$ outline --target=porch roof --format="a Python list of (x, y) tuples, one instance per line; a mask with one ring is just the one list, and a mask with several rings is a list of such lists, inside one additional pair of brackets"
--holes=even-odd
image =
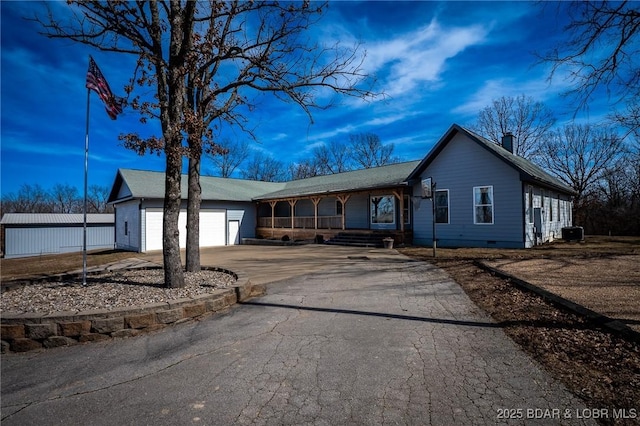
[(324, 176), (319, 176), (286, 182), (283, 189), (278, 190), (254, 197), (254, 200), (271, 200), (319, 195), (335, 193), (356, 191), (407, 185), (407, 178), (420, 163), (420, 161), (410, 161), (373, 168), (357, 170)]

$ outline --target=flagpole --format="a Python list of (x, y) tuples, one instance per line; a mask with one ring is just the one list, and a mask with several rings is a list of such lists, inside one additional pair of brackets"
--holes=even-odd
[(90, 88), (87, 88), (86, 124), (85, 139), (85, 152), (84, 175), (84, 193), (83, 216), (83, 286), (87, 286), (87, 221), (88, 177), (88, 161), (89, 139), (89, 120), (90, 98)]

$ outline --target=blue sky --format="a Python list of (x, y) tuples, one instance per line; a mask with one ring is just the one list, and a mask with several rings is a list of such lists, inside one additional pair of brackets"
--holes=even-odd
[[(536, 63), (535, 52), (545, 52), (563, 39), (563, 13), (557, 13), (556, 5), (524, 2), (370, 2), (343, 1), (332, 2), (326, 15), (311, 35), (321, 42), (361, 42), (367, 54), (363, 69), (378, 79), (376, 90), (386, 92), (387, 98), (364, 103), (347, 97), (329, 110), (315, 111), (312, 125), (301, 108), (266, 97), (261, 98), (260, 107), (250, 118), (259, 140), (250, 142), (253, 149), (265, 151), (284, 163), (302, 160), (319, 144), (336, 139), (346, 139), (350, 133), (375, 133), (386, 143), (395, 143), (395, 155), (405, 160), (421, 159), (453, 123), (464, 125), (473, 123), (479, 111), (495, 98), (524, 94), (543, 102), (555, 112), (560, 124), (572, 119), (573, 109), (561, 95), (569, 83), (559, 75), (548, 83), (549, 65)], [(47, 189), (58, 183), (72, 185), (82, 190), (84, 171), (84, 153), (87, 94), (85, 79), (89, 55), (93, 56), (116, 94), (121, 95), (135, 65), (133, 57), (104, 52), (65, 40), (51, 40), (39, 35), (37, 24), (21, 18), (44, 10), (41, 3), (1, 1), (1, 191), (3, 195), (18, 190), (22, 184), (38, 184)], [(119, 145), (118, 134), (135, 131), (160, 135), (158, 123), (141, 125), (135, 112), (126, 110), (116, 121), (110, 120), (96, 94), (92, 93), (90, 101), (90, 134), (89, 185), (111, 186), (118, 167), (164, 171), (164, 159), (153, 154), (141, 157)], [(608, 112), (606, 103), (589, 105), (589, 119), (596, 122)], [(225, 136), (234, 139), (248, 139), (247, 135), (232, 129)], [(204, 162), (203, 172), (213, 171), (213, 164)], [(67, 7), (62, 3), (49, 3), (54, 8)]]

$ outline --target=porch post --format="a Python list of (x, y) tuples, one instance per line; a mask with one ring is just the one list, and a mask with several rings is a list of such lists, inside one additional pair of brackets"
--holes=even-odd
[(275, 207), (277, 203), (277, 201), (269, 201), (269, 203), (271, 207), (271, 224), (272, 234), (272, 238), (274, 237), (275, 217)]
[(404, 189), (400, 189), (398, 192), (398, 190), (394, 190), (393, 192), (394, 196), (398, 198), (399, 199), (400, 215), (400, 231), (404, 233), (404, 221), (405, 223), (404, 216)]
[(318, 205), (321, 199), (320, 197), (312, 197), (311, 200), (314, 206), (314, 229), (317, 230), (318, 228)]
[(295, 210), (294, 208), (297, 202), (297, 200), (295, 199), (290, 199), (286, 201), (288, 201), (291, 207), (291, 229), (293, 229), (295, 228), (294, 223)]
[(351, 195), (349, 194), (345, 194), (347, 195), (338, 195), (337, 198), (341, 203), (342, 205), (342, 230), (346, 230), (346, 204), (349, 199)]

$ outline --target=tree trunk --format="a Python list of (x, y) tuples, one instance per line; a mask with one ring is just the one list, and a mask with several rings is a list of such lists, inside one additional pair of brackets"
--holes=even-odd
[(187, 210), (186, 263), (186, 271), (191, 272), (196, 272), (201, 270), (199, 239), (199, 232), (200, 226), (199, 217), (201, 201), (200, 169), (201, 159), (199, 152), (192, 152), (189, 159), (188, 172), (188, 197)]
[(167, 149), (164, 210), (163, 221), (163, 256), (165, 279), (165, 286), (172, 288), (183, 287), (185, 283), (183, 270), (181, 262), (180, 251), (178, 219), (181, 205), (181, 169), (182, 157), (179, 151), (179, 147), (174, 146), (171, 150)]

